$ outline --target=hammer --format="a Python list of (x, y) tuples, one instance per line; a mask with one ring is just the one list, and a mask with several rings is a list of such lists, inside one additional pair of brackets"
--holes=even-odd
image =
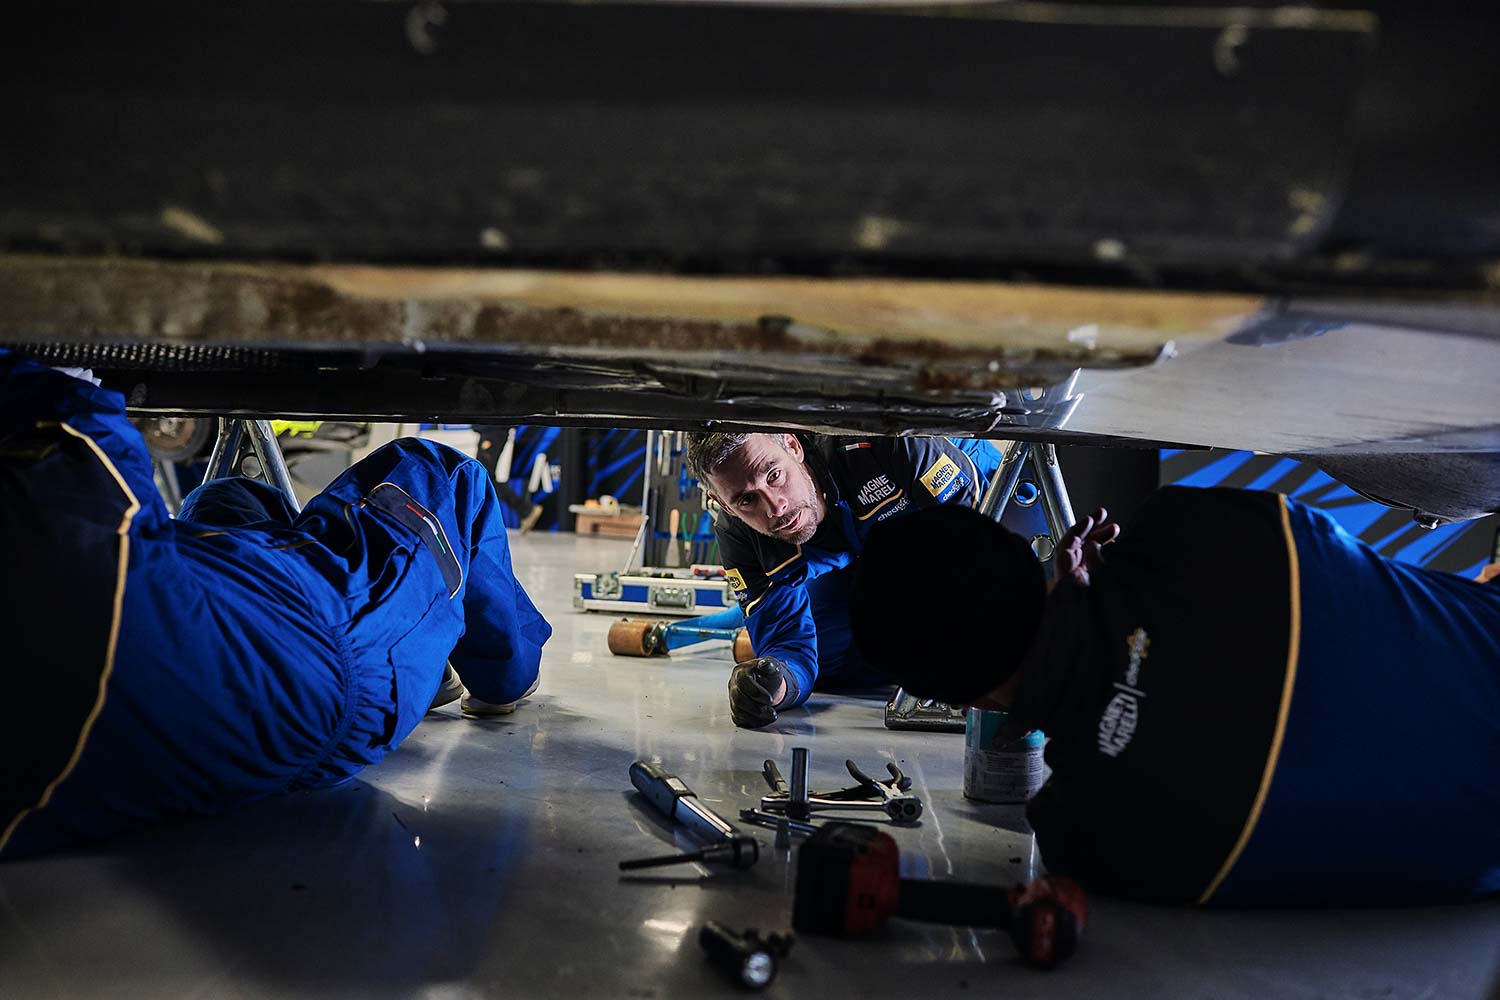
[(755, 658), (746, 628), (719, 628), (696, 624), (692, 620), (681, 622), (623, 619), (611, 624), (606, 642), (611, 653), (617, 655), (641, 657), (664, 655), (675, 649), (711, 639), (722, 639), (732, 643), (732, 652), (736, 663)]
[(945, 924), (1007, 929), (1024, 961), (1035, 968), (1052, 968), (1073, 954), (1086, 922), (1088, 904), (1082, 889), (1070, 879), (1049, 875), (1009, 889), (968, 883), (900, 878), (898, 871), (899, 853), (893, 837), (867, 826), (830, 822), (806, 840), (799, 849), (792, 924), (798, 931), (844, 937), (863, 937), (876, 931), (892, 916)]

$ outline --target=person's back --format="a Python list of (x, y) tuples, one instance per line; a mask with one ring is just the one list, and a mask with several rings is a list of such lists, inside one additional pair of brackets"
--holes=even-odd
[[(1344, 533), (1330, 517), (1272, 493), (1168, 488), (1147, 503), (1082, 584), (1066, 580), (1054, 592), (1013, 694), (1014, 729), (1040, 727), (1047, 733), (1052, 779), (1027, 808), (1045, 864), (1097, 890), (1167, 902), (1282, 903), (1454, 898), (1500, 890), (1500, 588), (1391, 562)], [(918, 528), (899, 545), (919, 551)], [(975, 520), (965, 530), (995, 530)]]
[[(1297, 549), (1301, 632), (1298, 661), (1280, 753), (1256, 830), (1218, 891), (1227, 897), (1256, 898), (1255, 873), (1274, 873), (1278, 898), (1316, 898), (1329, 892), (1345, 899), (1433, 898), (1500, 890), (1500, 588), (1386, 559), (1345, 532), (1323, 511), (1288, 501), (1288, 521)], [(1298, 883), (1308, 886), (1307, 897), (1288, 890)]]

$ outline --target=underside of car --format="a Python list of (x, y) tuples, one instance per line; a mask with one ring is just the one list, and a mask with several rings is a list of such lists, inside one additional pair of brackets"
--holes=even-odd
[(1500, 507), (1500, 150), (1492, 138), (1500, 75), (1491, 48), (1496, 16), (1386, 3), (1318, 6), (1022, 3), (383, 3), (361, 0), (200, 5), (171, 0), (130, 4), (57, 3), (25, 12), (2, 42), (8, 134), (0, 161), (0, 343), (59, 365), (91, 367), (139, 413), (805, 429), (838, 433), (937, 434), (1131, 446), (1224, 447), (1307, 457), (1357, 490), (1437, 520), (1475, 517)]

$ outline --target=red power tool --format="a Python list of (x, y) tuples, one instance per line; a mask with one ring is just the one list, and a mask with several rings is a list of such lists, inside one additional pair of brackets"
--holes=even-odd
[(800, 846), (792, 923), (798, 931), (849, 937), (870, 935), (893, 916), (943, 924), (1006, 928), (1024, 960), (1036, 968), (1051, 968), (1072, 955), (1087, 920), (1087, 900), (1082, 888), (1070, 879), (1050, 875), (1010, 889), (957, 882), (904, 879), (898, 873), (899, 852), (894, 838), (870, 827), (830, 822)]

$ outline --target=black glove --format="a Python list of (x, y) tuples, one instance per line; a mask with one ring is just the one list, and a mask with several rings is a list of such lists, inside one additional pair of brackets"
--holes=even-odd
[(736, 665), (731, 674), (728, 686), (731, 716), (736, 725), (745, 728), (758, 728), (767, 726), (776, 721), (777, 715), (773, 700), (776, 692), (787, 675), (784, 662), (772, 657), (759, 657)]

